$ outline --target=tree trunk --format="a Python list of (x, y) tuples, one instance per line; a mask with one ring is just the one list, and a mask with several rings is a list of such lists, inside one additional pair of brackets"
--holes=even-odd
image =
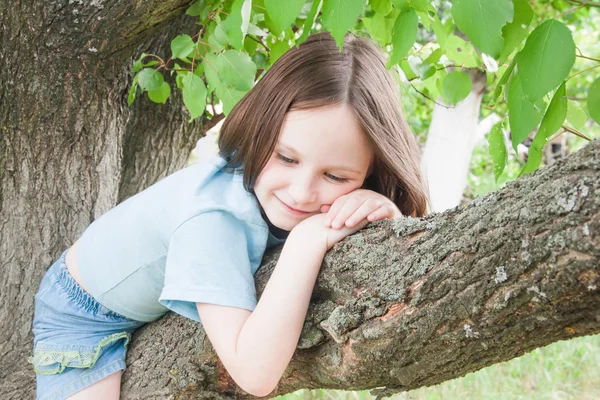
[(194, 18), (180, 16), (190, 0), (130, 2), (104, 1), (64, 1), (60, 2), (1, 2), (0, 8), (0, 246), (0, 357), (4, 366), (0, 371), (0, 398), (31, 399), (34, 388), (34, 374), (26, 359), (32, 348), (31, 325), (34, 295), (46, 269), (83, 231), (93, 220), (124, 199), (183, 166), (196, 141), (202, 134), (202, 123), (188, 124), (179, 98), (169, 100), (166, 105), (155, 105), (141, 95), (131, 108), (127, 107), (127, 90), (131, 80), (129, 72), (133, 57), (144, 51), (169, 55), (170, 39), (180, 33), (196, 30)]
[[(599, 208), (600, 202), (598, 142), (586, 149), (531, 177), (527, 177), (465, 208), (419, 220), (407, 219), (397, 224), (398, 238), (391, 222), (377, 222), (336, 246), (324, 260), (298, 350), (276, 392), (318, 387), (353, 389), (387, 386), (401, 391), (441, 382), (558, 340), (600, 331)], [(33, 297), (46, 268), (82, 233), (89, 223), (116, 204), (182, 166), (203, 129), (202, 123), (187, 124), (179, 98), (170, 99), (167, 105), (155, 105), (140, 97), (130, 109), (125, 103), (132, 55), (144, 51), (168, 55), (170, 37), (197, 29), (194, 19), (179, 16), (189, 1), (179, 0), (132, 2), (101, 1), (14, 3), (0, 5), (0, 236), (0, 357), (4, 367), (0, 373), (0, 399), (33, 398), (34, 374), (25, 358), (31, 353)], [(132, 344), (122, 391), (124, 398), (183, 398), (244, 396), (229, 377), (213, 351), (200, 325), (172, 314), (140, 330)], [(267, 255), (257, 277), (258, 292), (262, 291), (277, 259), (277, 251)]]
[[(478, 124), (481, 104), (486, 85), (486, 74), (477, 70), (470, 70), (469, 74), (472, 81), (472, 89), (468, 97), (453, 106), (435, 106), (430, 127), (422, 156), (421, 167), (428, 184), (430, 197), (431, 212), (440, 212), (459, 205), (463, 197), (463, 193), (467, 185), (467, 180), (472, 153), (479, 137)], [(442, 98), (437, 100), (443, 102)]]

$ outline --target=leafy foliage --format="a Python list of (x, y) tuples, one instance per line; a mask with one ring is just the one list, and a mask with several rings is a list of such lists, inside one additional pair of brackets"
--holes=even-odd
[[(582, 15), (589, 16), (594, 7), (583, 4), (577, 7), (563, 0), (530, 3), (526, 0), (454, 0), (452, 4), (437, 0), (226, 0), (196, 0), (185, 13), (198, 19), (199, 30), (195, 35), (182, 34), (172, 39), (170, 58), (142, 53), (132, 66), (133, 77), (127, 103), (135, 101), (138, 92), (147, 92), (150, 100), (162, 104), (170, 98), (172, 75), (192, 120), (204, 115), (208, 118), (222, 111), (226, 116), (262, 75), (287, 50), (305, 40), (310, 33), (325, 29), (331, 32), (340, 48), (347, 32), (374, 38), (388, 54), (388, 68), (398, 72), (404, 81), (429, 100), (442, 98), (451, 105), (465, 99), (471, 90), (471, 81), (465, 69), (474, 68), (487, 72), (490, 89), (488, 110), (507, 115), (513, 149), (535, 132), (527, 163), (520, 173), (529, 173), (539, 167), (543, 147), (555, 133), (567, 130), (583, 137), (579, 130), (586, 128), (592, 119), (600, 124), (600, 79), (584, 81), (582, 73), (600, 66), (598, 55), (586, 56), (577, 52), (571, 28)], [(502, 173), (507, 155), (500, 124), (490, 133), (489, 140), (496, 181)], [(566, 96), (575, 90), (588, 106), (583, 108)], [(587, 70), (581, 70), (575, 61), (594, 62)], [(424, 129), (429, 125), (416, 122), (412, 125)]]

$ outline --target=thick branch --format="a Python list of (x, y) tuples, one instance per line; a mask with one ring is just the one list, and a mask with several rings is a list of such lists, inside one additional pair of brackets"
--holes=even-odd
[[(551, 167), (507, 185), (505, 189), (473, 202), (469, 206), (420, 219), (405, 219), (375, 223), (334, 247), (325, 257), (297, 351), (273, 396), (305, 388), (328, 388), (354, 390), (387, 386), (386, 394), (436, 384), (499, 362), (505, 361), (556, 341), (600, 332), (600, 141), (595, 141), (584, 149)], [(130, 351), (123, 389), (124, 398), (146, 398), (150, 395), (192, 398), (199, 396), (246, 396), (232, 381), (217, 358), (200, 325), (173, 314), (144, 328), (136, 338)], [(256, 278), (258, 292), (262, 291), (275, 265), (278, 254), (277, 250), (266, 256)]]

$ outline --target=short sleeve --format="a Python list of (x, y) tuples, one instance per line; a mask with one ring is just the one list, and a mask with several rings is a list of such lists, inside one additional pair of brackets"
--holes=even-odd
[(195, 302), (202, 302), (253, 310), (256, 305), (255, 287), (249, 253), (247, 224), (230, 213), (222, 211), (211, 211), (194, 217), (181, 224), (172, 235), (169, 245), (166, 262), (164, 287), (159, 299), (160, 303), (171, 310), (193, 320), (200, 321)]

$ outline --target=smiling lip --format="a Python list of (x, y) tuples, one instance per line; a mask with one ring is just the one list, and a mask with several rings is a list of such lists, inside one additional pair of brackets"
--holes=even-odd
[(289, 212), (295, 215), (306, 215), (311, 213), (309, 212), (303, 211), (295, 209), (289, 206), (284, 202), (279, 199), (278, 199), (286, 209)]

